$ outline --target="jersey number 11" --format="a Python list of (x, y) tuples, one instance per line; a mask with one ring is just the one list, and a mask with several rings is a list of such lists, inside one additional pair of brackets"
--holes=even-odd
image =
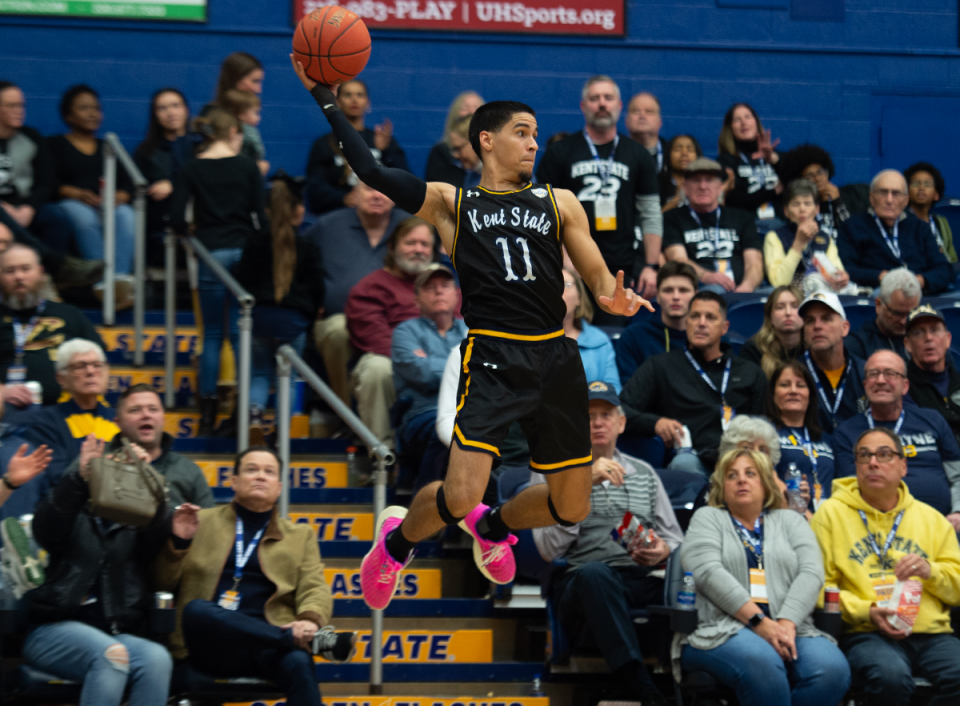
[[(506, 270), (505, 281), (513, 281), (521, 279), (513, 272), (508, 240), (505, 236), (495, 239), (495, 243), (501, 247), (503, 252), (504, 263)], [(523, 253), (523, 259), (526, 269), (526, 273), (523, 278), (524, 281), (535, 281), (536, 277), (533, 272), (529, 249), (526, 238), (517, 237), (516, 242), (521, 246)]]

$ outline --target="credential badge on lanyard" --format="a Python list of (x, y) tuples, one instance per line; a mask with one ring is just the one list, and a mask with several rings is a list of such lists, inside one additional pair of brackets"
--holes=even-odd
[(605, 160), (600, 159), (595, 145), (584, 129), (584, 137), (593, 158), (597, 164), (601, 182), (601, 187), (598, 191), (594, 200), (595, 226), (596, 231), (614, 231), (617, 227), (616, 200), (616, 192), (612, 195), (607, 193), (607, 185), (613, 170), (614, 158), (619, 141), (619, 135), (615, 135), (612, 148), (609, 157)]

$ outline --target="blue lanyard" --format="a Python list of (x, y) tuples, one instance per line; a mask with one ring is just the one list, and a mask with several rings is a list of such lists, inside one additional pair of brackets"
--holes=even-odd
[(740, 536), (745, 548), (753, 553), (757, 561), (758, 566), (762, 571), (763, 565), (763, 522), (762, 524), (763, 512), (755, 521), (752, 534), (741, 522), (731, 515), (735, 528)]
[(807, 366), (815, 382), (819, 394), (835, 428), (838, 426), (836, 416), (842, 401), (844, 390), (852, 365), (852, 361), (848, 361), (847, 365), (841, 378), (840, 384), (835, 393), (834, 405), (831, 407), (818, 375), (813, 365), (809, 350), (804, 353)]
[[(718, 206), (715, 212), (716, 216), (716, 227), (707, 231), (713, 234), (714, 250), (714, 255), (719, 250), (720, 244), (720, 226), (721, 208)], [(692, 207), (689, 209), (691, 215), (696, 222), (699, 228), (703, 231), (703, 225), (696, 211)]]
[[(809, 458), (812, 466), (812, 472), (814, 476), (814, 481), (818, 483), (817, 470), (818, 462), (816, 453), (813, 448), (806, 425), (802, 428), (803, 434), (803, 440), (802, 447), (804, 451)], [(796, 436), (791, 434), (789, 438), (795, 447), (800, 446), (800, 445), (796, 443)]]
[(235, 567), (234, 574), (234, 588), (237, 585), (242, 577), (242, 571), (251, 556), (266, 528), (265, 524), (254, 536), (244, 552), (243, 548), (244, 528), (242, 520), (238, 517), (236, 521)]
[(26, 327), (14, 316), (12, 323), (14, 331), (16, 364), (22, 364), (25, 346), (29, 338), (37, 324), (44, 310), (46, 301), (40, 300), (37, 305), (35, 314), (31, 318)]
[(863, 510), (858, 510), (859, 514), (868, 533), (868, 538), (871, 548), (881, 561), (882, 563), (896, 535), (906, 509), (900, 511), (894, 522), (891, 530), (887, 536), (882, 552), (881, 551), (872, 532), (869, 527), (867, 516)]
[[(898, 420), (893, 430), (895, 434), (899, 435), (900, 431), (905, 419), (905, 408), (902, 409)], [(870, 430), (875, 428), (875, 423), (870, 409), (868, 409), (865, 413)]]
[(657, 171), (659, 172), (663, 170), (663, 153), (662, 142), (658, 137), (657, 144), (657, 152), (656, 156), (657, 164)]
[(613, 168), (615, 154), (619, 141), (619, 134), (616, 134), (613, 141), (613, 147), (607, 160), (601, 160), (594, 144), (585, 129), (583, 135), (593, 158), (597, 162), (602, 184), (605, 187)]
[(708, 375), (704, 371), (689, 351), (689, 349), (684, 349), (685, 354), (692, 365), (701, 377), (711, 389), (720, 393), (722, 404), (726, 405), (725, 398), (725, 392), (728, 385), (732, 361), (732, 357), (728, 357), (723, 376), (720, 390), (718, 390)]
[(892, 235), (888, 236), (887, 232), (879, 218), (875, 216), (875, 221), (887, 246), (895, 257), (903, 263), (898, 237), (898, 221), (894, 223)]

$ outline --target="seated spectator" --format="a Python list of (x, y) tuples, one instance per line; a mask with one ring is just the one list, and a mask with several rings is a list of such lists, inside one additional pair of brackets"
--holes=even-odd
[[(54, 170), (53, 195), (72, 223), (77, 247), (82, 257), (88, 260), (104, 260), (102, 199), (101, 188), (104, 176), (103, 140), (95, 136), (104, 119), (98, 94), (90, 86), (74, 85), (63, 94), (60, 104), (60, 116), (70, 129), (69, 133), (51, 137), (47, 140)], [(132, 306), (133, 298), (134, 213), (130, 203), (133, 196), (133, 183), (118, 159), (116, 170), (115, 249), (114, 266), (117, 285), (116, 309), (120, 310)], [(102, 293), (102, 283), (94, 286), (95, 293)]]
[(754, 416), (742, 414), (734, 417), (722, 434), (718, 448), (718, 457), (722, 457), (727, 452), (734, 449), (746, 449), (760, 452), (768, 456), (774, 466), (781, 460), (781, 453), (778, 436), (772, 424), (761, 416)]
[(865, 359), (877, 351), (885, 349), (894, 351), (901, 357), (907, 357), (904, 340), (908, 316), (920, 303), (922, 296), (921, 287), (917, 277), (906, 268), (897, 268), (888, 272), (881, 283), (875, 302), (877, 319), (865, 321), (857, 331), (850, 334), (846, 343), (848, 349), (852, 354)]
[(946, 328), (945, 320), (942, 313), (928, 304), (924, 304), (912, 311), (908, 319), (905, 346), (908, 353), (908, 379), (911, 399), (922, 407), (936, 410), (947, 422), (960, 444), (960, 374), (954, 365), (947, 363), (953, 334)]
[[(779, 286), (791, 284), (805, 292), (822, 290), (848, 294), (856, 294), (856, 287), (849, 288), (850, 279), (840, 260), (835, 239), (822, 229), (818, 220), (819, 202), (816, 187), (809, 180), (801, 179), (788, 183), (783, 195), (784, 213), (789, 223), (767, 233), (764, 243), (764, 256), (767, 278), (772, 285)], [(824, 268), (831, 264), (836, 271), (829, 275)], [(827, 258), (827, 264), (818, 261), (818, 256)]]
[(822, 429), (832, 434), (839, 424), (864, 411), (868, 405), (865, 395), (863, 371), (864, 361), (847, 350), (843, 341), (849, 332), (849, 322), (837, 295), (825, 292), (814, 292), (802, 302), (799, 311), (804, 324), (804, 362), (813, 379), (818, 395), (818, 423)]
[[(443, 449), (436, 437), (436, 426), (438, 395), (444, 368), (452, 349), (458, 347), (468, 331), (463, 320), (455, 317), (459, 295), (453, 274), (446, 266), (434, 263), (430, 265), (415, 278), (416, 301), (420, 314), (419, 318), (404, 321), (395, 328), (392, 341), (391, 357), (396, 395), (399, 400), (409, 399), (410, 404), (397, 431), (397, 438), (402, 452), (419, 477), (419, 468), (429, 475)], [(419, 488), (423, 485), (417, 480), (414, 485)]]
[(816, 511), (824, 499), (830, 496), (832, 482), (835, 476), (835, 462), (831, 435), (823, 432), (818, 422), (818, 400), (814, 391), (815, 383), (812, 376), (802, 363), (796, 360), (789, 360), (779, 365), (772, 374), (767, 390), (766, 415), (776, 426), (781, 454), (780, 460), (774, 463), (778, 477), (783, 481), (791, 465), (795, 465), (800, 471), (808, 487), (812, 489), (812, 510)]
[(587, 380), (600, 380), (614, 387), (619, 395), (621, 384), (612, 343), (604, 331), (589, 324), (593, 317), (593, 307), (587, 294), (585, 285), (575, 270), (565, 268), (563, 272), (564, 282), (563, 298), (566, 304), (566, 313), (563, 320), (564, 334), (577, 342)]
[(264, 145), (258, 127), (261, 120), (261, 102), (257, 93), (247, 90), (232, 89), (225, 91), (219, 102), (222, 108), (237, 118), (243, 134), (243, 142), (239, 153), (256, 162), (261, 174), (265, 176), (269, 170), (270, 164), (265, 158), (266, 154)]
[[(666, 701), (653, 684), (643, 662), (636, 632), (628, 611), (658, 603), (663, 597), (663, 579), (652, 574), (683, 541), (683, 535), (664, 487), (655, 471), (647, 463), (617, 451), (616, 442), (626, 423), (617, 395), (609, 384), (595, 380), (588, 385), (591, 439), (593, 456), (591, 510), (586, 519), (571, 527), (552, 526), (533, 530), (534, 539), (541, 556), (548, 561), (564, 558), (569, 568), (553, 581), (550, 590), (560, 620), (572, 634), (590, 631), (609, 668), (628, 687), (631, 698), (647, 704), (666, 705)], [(631, 553), (619, 543), (610, 539), (611, 530), (619, 525), (628, 511), (645, 527), (654, 529), (655, 537), (651, 546), (640, 546)], [(535, 474), (535, 482), (545, 483), (543, 476)]]
[(148, 260), (153, 264), (163, 264), (163, 238), (165, 229), (169, 224), (170, 210), (174, 176), (174, 143), (186, 134), (191, 113), (185, 96), (177, 88), (167, 87), (155, 92), (152, 97), (147, 132), (144, 140), (137, 148), (133, 155), (134, 160), (149, 184), (147, 191), (147, 234)]
[[(153, 588), (148, 581), (148, 568), (171, 534), (186, 541), (196, 528), (196, 505), (185, 504), (170, 512), (163, 506), (154, 521), (142, 531), (93, 516), (89, 511), (91, 460), (103, 454), (103, 443), (92, 434), (84, 441), (72, 464), (37, 507), (32, 526), (37, 543), (50, 554), (46, 582), (30, 594), (29, 631), (23, 645), (23, 658), (32, 666), (56, 676), (82, 683), (79, 706), (119, 706), (124, 701), (137, 706), (164, 706), (167, 702), (173, 661), (164, 646), (143, 637), (147, 629), (147, 607), (153, 604)], [(146, 462), (146, 453), (135, 446), (136, 454)]]
[(871, 183), (870, 199), (871, 207), (869, 212), (854, 215), (842, 223), (838, 240), (839, 253), (852, 281), (863, 287), (877, 287), (891, 270), (902, 267), (908, 269), (916, 275), (924, 294), (935, 295), (945, 291), (953, 278), (951, 267), (933, 239), (929, 237), (929, 228), (918, 219), (909, 217), (904, 211), (908, 203), (908, 187), (903, 175), (895, 170), (885, 170), (878, 173)]
[(139, 383), (128, 388), (121, 393), (117, 402), (115, 421), (121, 432), (106, 445), (106, 453), (114, 453), (122, 449), (122, 438), (126, 439), (145, 451), (152, 467), (165, 478), (169, 504), (175, 507), (187, 502), (205, 509), (215, 505), (211, 489), (200, 467), (191, 460), (171, 450), (174, 438), (164, 430), (165, 415), (162, 397), (154, 388), (144, 383)]
[(697, 277), (695, 269), (686, 262), (668, 261), (657, 272), (657, 303), (660, 309), (660, 320), (644, 317), (635, 317), (632, 324), (623, 330), (615, 346), (616, 360), (620, 381), (629, 381), (636, 369), (652, 356), (686, 346), (686, 318), (691, 300), (697, 290)]
[(482, 172), (482, 162), (473, 148), (469, 138), (469, 130), (472, 114), (458, 119), (450, 129), (447, 141), (450, 153), (458, 159), (464, 174), (461, 188), (468, 189), (479, 185)]
[(725, 114), (718, 142), (719, 151), (718, 161), (722, 167), (735, 171), (734, 188), (725, 194), (725, 203), (728, 207), (747, 211), (757, 220), (770, 219), (776, 216), (776, 206), (779, 202), (778, 191), (780, 180), (774, 168), (781, 156), (774, 150), (780, 140), (771, 141), (771, 130), (765, 130), (755, 110), (748, 103), (736, 103)]
[(769, 296), (764, 306), (764, 321), (759, 331), (740, 348), (739, 356), (761, 367), (768, 379), (776, 367), (788, 360), (795, 360), (803, 354), (803, 322), (799, 313), (799, 307), (803, 298), (799, 289), (792, 285), (779, 285)]
[(691, 453), (678, 453), (667, 467), (708, 475), (714, 463), (721, 434), (735, 414), (761, 414), (766, 381), (760, 368), (745, 360), (734, 357), (730, 346), (720, 341), (730, 327), (726, 317), (727, 305), (723, 298), (713, 292), (700, 292), (692, 298), (687, 319), (687, 346), (648, 359), (626, 383), (621, 399), (627, 416), (627, 433), (640, 436), (661, 436), (667, 448), (680, 448), (684, 435), (683, 426), (689, 427), (692, 443)]
[(760, 452), (738, 449), (724, 454), (712, 476), (708, 504), (694, 514), (681, 551), (684, 570), (692, 572), (697, 596), (698, 630), (679, 641), (681, 667), (686, 671), (703, 670), (736, 692), (739, 703), (746, 706), (839, 704), (850, 685), (850, 669), (833, 641), (814, 627), (812, 616), (824, 583), (823, 563), (813, 531), (797, 513), (782, 508), (783, 498), (776, 486), (769, 458)]
[(53, 458), (43, 478), (41, 496), (58, 483), (68, 465), (80, 455), (81, 443), (92, 433), (96, 439), (106, 442), (112, 440), (121, 430), (114, 422), (115, 412), (99, 400), (106, 393), (109, 379), (109, 367), (102, 349), (98, 344), (78, 337), (59, 346), (56, 355), (56, 378), (63, 391), (70, 395), (68, 400), (32, 413), (27, 424), (22, 427), (23, 438), (37, 446), (46, 445), (53, 451)]
[[(909, 703), (915, 688), (914, 676), (924, 676), (938, 693), (932, 704), (952, 704), (960, 701), (960, 642), (952, 633), (949, 606), (960, 604), (960, 552), (954, 527), (932, 508), (914, 498), (904, 480), (910, 466), (898, 435), (884, 426), (861, 433), (853, 446), (857, 476), (835, 480), (833, 497), (815, 514), (811, 524), (822, 551), (826, 585), (838, 588), (846, 633), (839, 641), (851, 670), (853, 688), (864, 693), (864, 702), (875, 706), (902, 706)], [(888, 621), (894, 611), (880, 604), (891, 596), (895, 582), (914, 578), (922, 582), (922, 591), (912, 632), (895, 629)]]
[(628, 103), (625, 125), (632, 139), (641, 144), (651, 155), (655, 159), (658, 173), (663, 172), (666, 166), (665, 152), (668, 152), (664, 141), (659, 134), (663, 124), (660, 103), (656, 96), (649, 92), (640, 92), (633, 96)]
[[(189, 226), (187, 219), (188, 207), (192, 201), (193, 234), (225, 270), (234, 271), (241, 258), (244, 247), (250, 239), (261, 235), (266, 224), (262, 178), (254, 162), (239, 153), (242, 137), (237, 119), (220, 108), (213, 108), (194, 121), (195, 129), (203, 135), (204, 140), (196, 157), (187, 162), (176, 175), (171, 207), (171, 225), (176, 232), (185, 234)], [(212, 270), (200, 260), (198, 295), (203, 324), (203, 342), (198, 375), (198, 391), (200, 415), (197, 435), (208, 436), (213, 433), (218, 403), (216, 396), (222, 344), (226, 333), (234, 351), (239, 351), (239, 304)], [(224, 331), (225, 312), (229, 328)]]
[(854, 452), (856, 441), (864, 431), (880, 427), (892, 429), (904, 445), (905, 458), (910, 459), (905, 480), (914, 498), (931, 506), (946, 516), (953, 526), (960, 532), (960, 448), (948, 424), (936, 411), (919, 407), (911, 402), (904, 404), (904, 396), (909, 390), (906, 366), (902, 358), (891, 351), (876, 352), (867, 360), (864, 375), (869, 408), (861, 415), (856, 415), (839, 426), (833, 440), (836, 457), (838, 478), (853, 475), (855, 466)]
[(438, 240), (432, 225), (414, 216), (401, 222), (390, 235), (384, 267), (365, 276), (351, 290), (345, 306), (345, 312), (350, 344), (360, 354), (351, 374), (352, 392), (356, 399), (359, 417), (378, 439), (392, 448), (394, 435), (390, 425), (389, 412), (396, 400), (391, 359), (392, 334), (401, 322), (420, 317), (420, 312), (416, 303), (415, 280), (436, 258)]
[(443, 139), (434, 145), (427, 158), (425, 181), (447, 183), (460, 188), (469, 188), (465, 181), (467, 173), (460, 156), (454, 154), (454, 146), (451, 142), (451, 134), (455, 126), (465, 117), (472, 116), (476, 109), (485, 103), (482, 97), (474, 91), (464, 91), (457, 95), (451, 104), (445, 121)]
[(754, 219), (750, 214), (731, 208), (720, 208), (719, 200), (724, 172), (719, 163), (706, 158), (699, 158), (689, 164), (684, 174), (683, 186), (691, 208), (676, 208), (664, 214), (664, 254), (667, 260), (690, 262), (696, 270), (703, 289), (719, 293), (730, 291), (751, 292), (763, 281), (763, 257)]
[(683, 187), (684, 181), (684, 174), (690, 163), (703, 156), (703, 152), (699, 143), (693, 135), (683, 134), (674, 137), (669, 143), (667, 151), (668, 155), (668, 166), (659, 172), (660, 194), (661, 206), (663, 212), (682, 206), (688, 206), (688, 201)]
[(314, 327), (314, 336), (317, 349), (323, 358), (330, 386), (345, 403), (350, 404), (350, 386), (348, 380), (348, 363), (352, 355), (344, 310), (349, 292), (362, 278), (381, 268), (388, 251), (389, 236), (409, 214), (396, 207), (386, 196), (360, 182), (352, 189), (354, 208), (339, 209), (322, 217), (303, 235), (320, 249), (320, 261), (324, 271), (325, 299), (323, 317)]
[(945, 216), (932, 213), (932, 209), (945, 193), (945, 182), (939, 170), (929, 163), (919, 162), (906, 169), (903, 176), (908, 182), (909, 209), (912, 214), (929, 225), (941, 252), (950, 263), (956, 263), (958, 259), (949, 222)]
[(333, 633), (330, 627), (324, 628), (334, 612), (331, 591), (324, 578), (314, 529), (290, 521), (278, 513), (276, 504), (281, 492), (281, 462), (274, 452), (255, 446), (237, 455), (233, 475), (234, 501), (198, 513), (189, 537), (175, 536), (165, 544), (154, 569), (161, 590), (178, 591), (178, 627), (169, 640), (173, 657), (186, 660), (195, 668), (217, 677), (261, 677), (275, 682), (284, 690), (289, 706), (321, 706), (321, 697), (317, 685), (313, 654), (343, 662), (354, 653), (354, 633)]
[(304, 217), (302, 198), (303, 181), (294, 179), (281, 170), (272, 177), (269, 200), (270, 236), (257, 234), (248, 240), (236, 270), (237, 280), (254, 296), (256, 303), (253, 312), (252, 374), (250, 395), (251, 413), (251, 439), (263, 441), (263, 413), (276, 378), (276, 350), (283, 344), (290, 344), (299, 355), (303, 354), (309, 329), (323, 308), (324, 296), (324, 283), (321, 259), (316, 244), (296, 233)]
[(860, 183), (837, 187), (832, 181), (835, 175), (835, 168), (829, 153), (817, 145), (809, 144), (802, 144), (782, 154), (776, 168), (782, 183), (787, 184), (798, 179), (808, 179), (816, 186), (820, 202), (820, 214), (821, 229), (836, 240), (839, 226), (853, 215), (866, 212), (870, 206), (868, 185)]
[[(306, 169), (307, 184), (306, 193), (309, 210), (313, 213), (322, 214), (344, 207), (351, 208), (355, 207), (353, 187), (360, 181), (345, 160), (332, 132), (316, 138), (311, 149)], [(366, 84), (362, 80), (354, 79), (340, 85), (337, 95), (338, 106), (371, 150), (376, 160), (385, 167), (399, 168), (409, 171), (405, 154), (393, 136), (393, 124), (388, 118), (372, 129), (365, 126), (365, 116), (370, 110), (371, 102)]]
[(71, 339), (86, 339), (103, 348), (103, 343), (94, 326), (84, 314), (74, 306), (44, 298), (45, 278), (38, 254), (28, 246), (15, 243), (0, 256), (0, 287), (3, 297), (0, 307), (0, 367), (7, 385), (3, 396), (4, 402), (20, 409), (29, 407), (32, 402), (32, 394), (23, 384), (29, 381), (40, 383), (42, 390), (42, 403), (47, 406), (58, 403), (61, 390), (55, 367), (58, 348)]

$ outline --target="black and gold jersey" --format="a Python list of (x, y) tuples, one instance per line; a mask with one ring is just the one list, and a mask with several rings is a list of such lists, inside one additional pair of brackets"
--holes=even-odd
[(566, 307), (562, 297), (564, 287), (559, 213), (553, 191), (549, 185), (530, 184), (518, 191), (494, 192), (479, 187), (456, 190), (456, 231), (451, 258), (459, 276), (463, 299), (462, 312), (469, 329), (532, 335), (556, 332), (561, 329)]

